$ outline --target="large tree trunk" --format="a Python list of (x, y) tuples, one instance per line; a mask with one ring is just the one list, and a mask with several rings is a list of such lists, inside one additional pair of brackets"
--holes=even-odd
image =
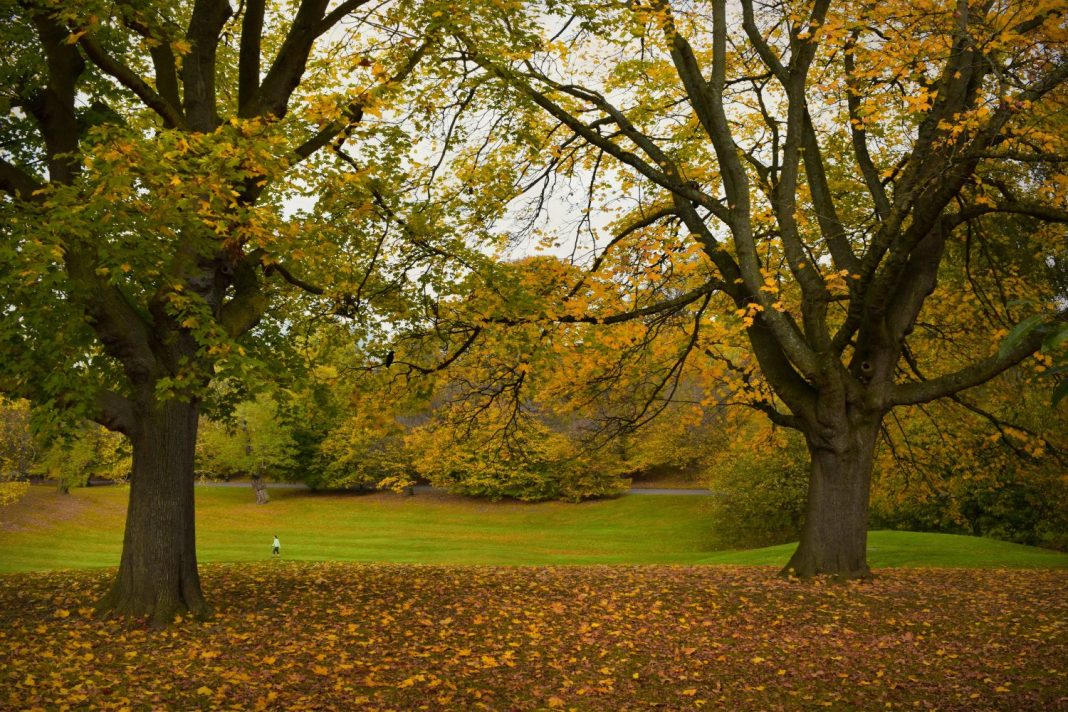
[(153, 625), (167, 625), (179, 614), (206, 615), (210, 612), (202, 593), (196, 562), (194, 503), (194, 459), (198, 414), (197, 405), (172, 401), (141, 411), (142, 419), (133, 438), (133, 470), (121, 563), (111, 590), (98, 605), (102, 611), (119, 615), (150, 617)]
[(806, 439), (811, 459), (807, 507), (799, 546), (782, 573), (803, 577), (830, 575), (845, 579), (870, 577), (866, 554), (869, 497), (874, 448), (882, 417), (868, 415), (860, 418), (843, 415), (835, 421), (832, 436), (825, 438), (806, 432)]

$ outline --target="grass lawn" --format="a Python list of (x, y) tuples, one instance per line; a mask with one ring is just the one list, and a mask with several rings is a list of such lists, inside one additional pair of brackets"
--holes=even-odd
[[(620, 563), (692, 563), (709, 553), (705, 496), (631, 496), (582, 504), (486, 502), (445, 495), (419, 494), (413, 497), (391, 494), (312, 493), (304, 490), (271, 489), (271, 504), (257, 506), (250, 488), (196, 488), (198, 559), (202, 562), (260, 561), (269, 558), (273, 534), (279, 535), (285, 560), (516, 565)], [(76, 489), (64, 497), (48, 487), (33, 487), (23, 501), (0, 510), (0, 572), (115, 566), (119, 560), (128, 489), (122, 486)]]
[[(1068, 568), (1068, 553), (1056, 551), (985, 538), (957, 535), (894, 531), (871, 531), (868, 538), (868, 560), (873, 568), (896, 567), (1045, 568)], [(796, 543), (750, 550), (716, 552), (698, 561), (704, 564), (765, 565), (784, 566), (795, 549)]]
[[(444, 495), (422, 494), (411, 497), (389, 494), (317, 494), (301, 490), (271, 490), (271, 504), (256, 506), (250, 488), (197, 488), (198, 557), (201, 563), (259, 561), (269, 558), (272, 536), (279, 534), (285, 561), (343, 561), (441, 564), (537, 565), (622, 563), (784, 565), (794, 545), (739, 552), (714, 552), (710, 544), (706, 496), (631, 496), (582, 504), (485, 502)], [(48, 487), (34, 487), (20, 503), (0, 509), (0, 573), (71, 568), (109, 567), (118, 564), (128, 490), (122, 486), (79, 489), (64, 497)], [(1068, 567), (1068, 554), (980, 538), (901, 532), (871, 532), (869, 544), (871, 566)]]

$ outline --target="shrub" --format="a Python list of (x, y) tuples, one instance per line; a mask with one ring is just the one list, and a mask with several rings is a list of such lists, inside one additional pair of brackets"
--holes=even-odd
[(710, 506), (714, 541), (718, 546), (726, 548), (744, 548), (766, 546), (797, 540), (803, 521), (807, 490), (809, 458), (800, 435), (779, 429), (749, 437), (735, 437), (709, 461), (706, 471), (707, 485), (715, 493)]
[(629, 481), (621, 477), (611, 457), (595, 461), (590, 454), (582, 452), (567, 436), (535, 420), (525, 420), (505, 441), (460, 438), (455, 428), (439, 423), (416, 430), (408, 439), (417, 472), (436, 486), (447, 488), (452, 493), (493, 499), (510, 498), (526, 501), (560, 500), (573, 501), (617, 494), (625, 489)]

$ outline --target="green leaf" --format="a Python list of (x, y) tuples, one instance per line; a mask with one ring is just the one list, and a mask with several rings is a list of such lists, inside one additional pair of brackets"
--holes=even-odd
[(1068, 325), (1062, 325), (1052, 331), (1044, 340), (1042, 350), (1047, 353), (1053, 352), (1068, 344)]
[(1054, 407), (1058, 405), (1061, 400), (1068, 396), (1068, 380), (1063, 380), (1055, 389), (1052, 395), (1051, 403)]
[(1040, 315), (1033, 315), (1015, 326), (1004, 340), (999, 349), (998, 356), (1003, 357), (1018, 346), (1037, 328), (1041, 325), (1044, 320), (1044, 316)]

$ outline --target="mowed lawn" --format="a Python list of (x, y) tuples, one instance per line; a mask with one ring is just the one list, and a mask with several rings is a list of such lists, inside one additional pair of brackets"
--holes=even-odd
[[(250, 488), (204, 487), (197, 489), (198, 558), (202, 563), (262, 561), (269, 558), (272, 536), (280, 536), (284, 560), (499, 565), (622, 564), (730, 564), (783, 566), (794, 545), (739, 552), (716, 552), (711, 545), (707, 496), (630, 496), (578, 504), (487, 502), (440, 494), (419, 494), (413, 497), (391, 494), (314, 493), (301, 490), (272, 489), (270, 505), (257, 506)], [(49, 487), (33, 487), (22, 502), (0, 509), (0, 573), (116, 566), (119, 560), (128, 489), (122, 486), (79, 489), (64, 497)], [(971, 537), (895, 532), (871, 532), (869, 542), (872, 567), (911, 566), (1018, 567), (1051, 568), (1068, 567), (1068, 554)]]
[[(271, 503), (256, 506), (251, 488), (197, 487), (197, 556), (202, 563), (269, 560), (272, 537), (279, 535), (285, 560), (513, 565), (620, 563), (693, 563), (708, 554), (707, 496), (628, 496), (617, 499), (576, 504), (551, 502), (547, 503), (488, 502), (440, 494), (420, 494), (410, 497), (397, 494), (315, 493), (303, 490), (270, 489)], [(0, 510), (0, 572), (115, 566), (119, 561), (128, 487), (79, 488), (66, 497), (47, 487), (33, 487), (23, 501)]]

